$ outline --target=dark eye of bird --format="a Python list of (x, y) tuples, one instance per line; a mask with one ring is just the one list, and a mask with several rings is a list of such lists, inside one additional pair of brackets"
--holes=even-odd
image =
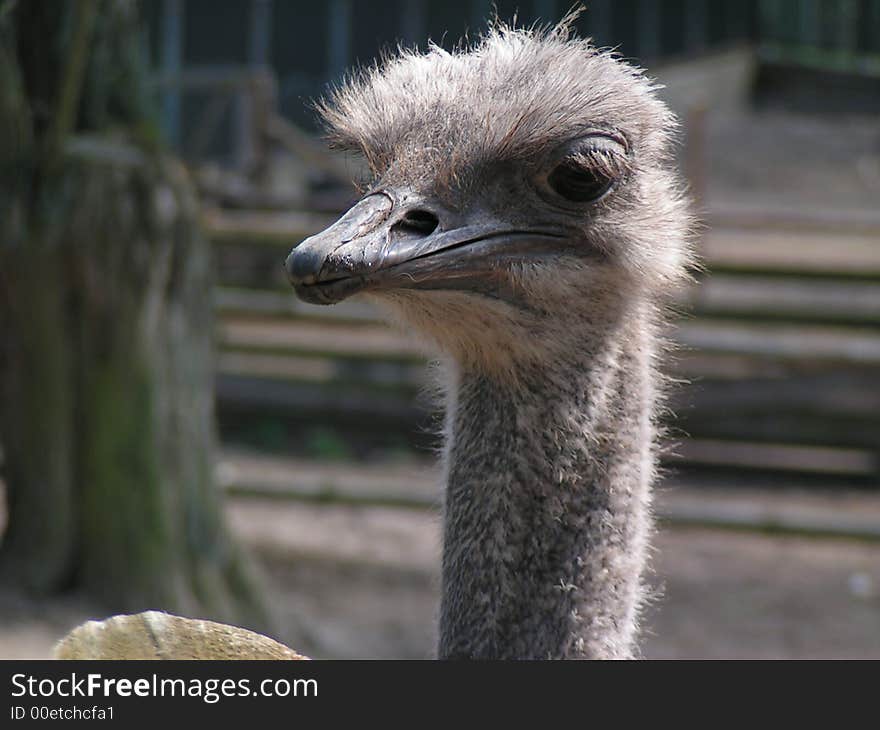
[(571, 163), (564, 163), (557, 166), (549, 176), (548, 181), (551, 188), (558, 194), (569, 201), (581, 203), (591, 202), (597, 200), (605, 194), (611, 187), (613, 180), (598, 171)]

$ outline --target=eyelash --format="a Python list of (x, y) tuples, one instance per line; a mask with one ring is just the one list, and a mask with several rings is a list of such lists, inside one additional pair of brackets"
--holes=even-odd
[(595, 203), (606, 195), (624, 175), (628, 169), (626, 157), (608, 149), (587, 143), (557, 161), (545, 179), (546, 185), (556, 197), (563, 199), (570, 203), (579, 204)]

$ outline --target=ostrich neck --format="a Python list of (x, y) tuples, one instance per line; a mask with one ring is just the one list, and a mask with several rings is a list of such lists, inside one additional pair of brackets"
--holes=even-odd
[(635, 317), (599, 336), (589, 331), (576, 345), (543, 368), (531, 367), (518, 373), (517, 388), (478, 373), (458, 373), (451, 388), (447, 419), (446, 488), (439, 650), (440, 658), (624, 658), (632, 656), (649, 524), (650, 483), (654, 472), (653, 423), (654, 379), (651, 363), (653, 343), (647, 318)]

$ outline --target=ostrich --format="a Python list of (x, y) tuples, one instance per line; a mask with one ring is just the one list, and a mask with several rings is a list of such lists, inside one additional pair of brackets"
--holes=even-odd
[(287, 275), (301, 300), (330, 305), (356, 294), (372, 299), (440, 352), (445, 371), (444, 522), (438, 657), (443, 658), (627, 658), (636, 656), (637, 617), (647, 594), (642, 581), (651, 526), (651, 486), (656, 474), (656, 416), (662, 388), (656, 365), (666, 295), (686, 279), (690, 217), (668, 154), (675, 121), (641, 71), (573, 36), (566, 22), (555, 28), (523, 30), (497, 25), (472, 47), (450, 53), (433, 46), (424, 55), (405, 51), (349, 79), (319, 106), (335, 146), (362, 154), (373, 176), (361, 200), (330, 227), (296, 246), (286, 260)]
[[(675, 122), (642, 72), (572, 35), (566, 21), (552, 29), (517, 30), (496, 24), (472, 49), (448, 53), (434, 46), (424, 56), (407, 51), (347, 81), (320, 108), (336, 145), (363, 154), (374, 176), (361, 200), (334, 225), (296, 246), (285, 263), (297, 296), (311, 303), (332, 304), (355, 294), (371, 298), (441, 353), (445, 364), (446, 420), (443, 456), (445, 483), (439, 658), (629, 658), (635, 656), (638, 618), (646, 593), (642, 580), (651, 528), (651, 486), (656, 476), (657, 414), (663, 389), (656, 362), (663, 349), (661, 333), (668, 294), (687, 280), (691, 219), (668, 153)], [(55, 650), (58, 658), (297, 658), (293, 651), (243, 629), (150, 613), (86, 623), (69, 634)]]

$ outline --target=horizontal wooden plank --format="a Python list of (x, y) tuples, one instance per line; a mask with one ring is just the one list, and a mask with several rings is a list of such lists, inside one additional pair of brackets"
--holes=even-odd
[(207, 208), (202, 213), (202, 226), (205, 233), (213, 242), (219, 244), (232, 243), (246, 245), (258, 244), (291, 248), (306, 238), (332, 225), (336, 221), (337, 216), (305, 211), (262, 211)]
[(724, 352), (679, 348), (667, 357), (666, 370), (679, 377), (696, 381), (702, 381), (706, 379), (731, 381), (757, 379), (770, 379), (781, 380), (789, 378), (796, 374), (826, 376), (841, 373), (849, 374), (855, 370), (867, 370), (872, 373), (874, 366), (869, 363), (863, 367), (842, 367), (834, 361), (810, 359), (783, 359), (756, 355), (748, 352)]
[(673, 459), (700, 465), (720, 466), (777, 471), (859, 476), (880, 475), (880, 454), (868, 450), (806, 446), (794, 444), (778, 444), (725, 440), (706, 440), (688, 439), (680, 442)]
[[(865, 324), (880, 325), (880, 283), (839, 280), (802, 280), (780, 277), (716, 274), (707, 277), (694, 287), (679, 301), (678, 306), (694, 312), (697, 319), (706, 315), (760, 319)], [(275, 317), (282, 319), (312, 319), (324, 321), (384, 323), (383, 313), (366, 301), (356, 298), (331, 306), (310, 305), (299, 300), (285, 283), (285, 289), (278, 291), (220, 286), (214, 290), (215, 309), (221, 315)]]
[(880, 364), (880, 331), (868, 331), (829, 326), (771, 323), (762, 323), (714, 320), (710, 321), (682, 321), (677, 324), (673, 334), (674, 339), (687, 347), (710, 352), (743, 353), (758, 356), (785, 359), (830, 360), (845, 364), (859, 365)]
[(217, 371), (224, 374), (268, 378), (306, 383), (319, 383), (329, 385), (355, 385), (365, 388), (382, 388), (400, 391), (402, 397), (412, 397), (413, 391), (425, 386), (430, 381), (425, 365), (395, 361), (371, 360), (353, 360), (336, 357), (315, 357), (281, 354), (268, 354), (248, 352), (221, 352), (218, 357)]
[[(218, 375), (217, 397), (221, 421), (234, 430), (246, 413), (251, 422), (315, 424), (344, 433), (343, 439), (357, 445), (376, 437), (387, 442), (395, 433), (398, 442), (415, 438), (422, 444), (424, 425), (431, 421), (439, 423), (443, 406), (433, 402), (418, 385), (376, 383), (364, 380), (353, 382), (339, 380), (291, 381), (268, 376), (257, 377), (222, 370)], [(880, 429), (875, 415), (816, 410), (807, 412), (771, 402), (760, 405), (758, 410), (735, 403), (721, 410), (697, 401), (690, 409), (673, 406), (673, 415), (664, 416), (663, 421), (674, 440), (688, 443), (692, 440), (759, 443), (774, 447), (782, 439), (808, 450), (818, 448), (855, 449), (862, 455), (880, 453)], [(720, 464), (736, 467), (740, 465), (739, 451), (735, 448), (722, 459), (707, 459), (686, 451), (688, 462), (705, 465)], [(785, 463), (766, 462), (763, 456), (752, 451), (743, 466), (754, 469), (788, 468)], [(383, 420), (382, 435), (371, 431), (377, 419)], [(856, 468), (853, 473), (869, 473)]]
[(331, 327), (319, 322), (301, 321), (285, 321), (238, 316), (229, 316), (221, 319), (217, 326), (219, 339), (222, 346), (227, 348), (272, 351), (293, 351), (391, 359), (404, 359), (420, 361), (424, 359), (423, 351), (412, 339), (381, 324), (363, 324), (355, 325), (335, 324)]
[(764, 272), (819, 274), (825, 276), (841, 276), (880, 277), (880, 248), (878, 235), (870, 234), (841, 236), (828, 232), (814, 232), (810, 231), (788, 232), (737, 230), (730, 228), (709, 229), (699, 243), (698, 252), (709, 271), (731, 269)]
[[(663, 481), (657, 491), (655, 512), (661, 520), (672, 525), (751, 530), (784, 534), (875, 540), (880, 539), (880, 496), (841, 490), (798, 493), (796, 498), (771, 487), (763, 489), (713, 489), (711, 484), (678, 480)], [(435, 462), (425, 462), (402, 465), (381, 463), (347, 463), (335, 464), (226, 451), (218, 464), (218, 484), (231, 496), (238, 498), (298, 501), (369, 506), (438, 509), (442, 500), (442, 475)]]
[[(818, 429), (809, 443), (779, 443), (787, 434), (768, 429), (761, 438), (759, 425), (750, 429), (750, 419), (739, 416), (737, 409), (720, 409), (717, 418), (722, 425), (727, 415), (742, 426), (739, 430), (712, 429), (711, 408), (694, 408), (681, 423), (688, 433), (668, 458), (671, 462), (702, 467), (720, 467), (770, 472), (791, 472), (820, 475), (827, 474), (864, 478), (875, 476), (880, 478), (880, 450), (872, 439), (870, 430), (862, 434), (863, 423), (854, 420), (853, 427), (856, 434), (865, 438), (846, 442), (842, 431), (831, 434), (827, 440), (822, 439), (821, 422), (812, 419)], [(290, 418), (361, 422), (366, 429), (372, 420), (381, 419), (403, 433), (417, 429), (417, 424), (436, 414), (438, 408), (415, 397), (416, 388), (408, 393), (399, 388), (392, 392), (378, 387), (351, 387), (335, 382), (329, 384), (293, 383), (268, 379), (221, 374), (218, 380), (218, 394), (221, 408), (272, 409)], [(700, 428), (700, 413), (710, 426)], [(769, 410), (774, 417), (781, 408), (771, 406)], [(752, 420), (758, 424), (761, 418), (753, 415)], [(840, 421), (830, 420), (829, 428)]]
[(741, 413), (759, 413), (773, 411), (807, 414), (835, 414), (880, 419), (880, 388), (876, 387), (878, 375), (876, 367), (814, 373), (791, 372), (780, 377), (745, 377), (735, 380), (728, 379), (716, 380), (705, 376), (671, 390), (671, 397), (676, 407), (684, 411), (701, 410), (716, 414), (720, 418)]
[[(751, 315), (776, 319), (787, 318), (816, 321), (831, 320), (860, 323), (880, 323), (880, 283), (839, 280), (804, 281), (782, 277), (752, 276), (739, 276), (728, 274), (714, 274), (693, 287), (680, 304), (701, 314)], [(215, 289), (214, 302), (217, 312), (223, 315), (256, 315), (272, 317), (337, 320), (347, 322), (383, 322), (383, 313), (368, 302), (355, 298), (327, 307), (308, 304), (298, 299), (289, 286), (281, 291), (220, 286)]]
[(220, 372), (215, 379), (215, 391), (221, 413), (256, 412), (292, 419), (338, 423), (355, 422), (365, 428), (380, 421), (387, 427), (406, 433), (413, 431), (427, 415), (416, 398), (392, 397), (383, 389), (333, 383), (325, 385), (312, 382), (298, 382), (268, 377), (260, 377)]
[(322, 306), (309, 304), (299, 299), (290, 287), (284, 292), (228, 287), (217, 287), (214, 292), (214, 300), (215, 310), (222, 316), (234, 316), (292, 319), (312, 319), (334, 321), (345, 323), (357, 322), (382, 323), (382, 315), (367, 302), (357, 299), (344, 301), (332, 306)]
[(765, 231), (828, 233), (838, 236), (859, 235), (872, 235), (880, 237), (880, 210), (859, 208), (846, 209), (800, 206), (796, 208), (774, 206), (774, 207), (714, 202), (703, 217), (709, 228), (719, 229), (726, 228), (738, 230)]
[[(880, 332), (840, 327), (801, 324), (759, 323), (717, 319), (710, 321), (686, 320), (678, 322), (673, 331), (673, 338), (686, 347), (706, 352), (742, 354), (771, 358), (830, 361), (857, 366), (880, 364)], [(378, 357), (423, 359), (425, 351), (411, 336), (392, 330), (385, 325), (368, 323), (354, 324), (340, 320), (331, 327), (321, 322), (239, 315), (227, 315), (217, 324), (221, 344), (229, 348), (286, 351), (296, 350)]]
[(796, 506), (767, 509), (764, 505), (747, 503), (733, 506), (708, 500), (701, 496), (684, 497), (677, 495), (672, 497), (660, 498), (656, 510), (657, 517), (663, 523), (678, 527), (689, 527), (756, 532), (813, 538), (849, 539), (863, 541), (880, 541), (880, 522), (876, 516), (868, 517), (856, 514), (839, 514), (832, 510), (821, 511), (800, 508)]
[[(727, 422), (744, 422), (764, 416), (791, 415), (800, 419), (811, 416), (833, 419), (839, 424), (851, 421), (863, 428), (867, 422), (876, 422), (880, 408), (880, 389), (876, 388), (877, 372), (872, 368), (838, 371), (800, 372), (783, 369), (756, 374), (748, 369), (717, 373), (715, 369), (724, 358), (717, 358), (703, 364), (700, 376), (677, 368), (671, 371), (678, 376), (688, 375), (694, 379), (670, 389), (670, 405), (691, 423), (714, 419), (720, 424)], [(414, 392), (434, 382), (434, 376), (422, 361), (327, 354), (243, 350), (222, 350), (218, 357), (218, 372), (224, 374), (335, 386), (355, 386), (364, 390), (381, 388), (398, 391), (401, 398), (412, 398)]]
[(747, 276), (717, 273), (706, 277), (690, 291), (686, 304), (699, 316), (704, 314), (743, 315), (759, 318), (807, 320), (816, 322), (833, 321), (876, 324), (880, 328), (880, 283), (840, 280), (800, 280), (783, 277)]
[(675, 410), (675, 416), (663, 419), (673, 438), (740, 441), (745, 440), (755, 443), (776, 444), (782, 439), (789, 443), (795, 443), (807, 448), (815, 447), (852, 448), (880, 453), (880, 430), (876, 416), (861, 418), (848, 415), (817, 413), (807, 414), (797, 411), (788, 411), (783, 408), (770, 408), (758, 413), (746, 410), (738, 411), (724, 411), (722, 415), (710, 408), (700, 408), (693, 412)]
[[(329, 426), (346, 423), (358, 424), (356, 429), (368, 430), (373, 417), (382, 417), (391, 429), (402, 435), (414, 433), (423, 421), (441, 415), (442, 407), (431, 401), (417, 367), (411, 375), (401, 377), (393, 372), (359, 373), (357, 377), (340, 375), (333, 363), (306, 361), (293, 376), (270, 362), (266, 369), (224, 367), (219, 370), (217, 391), (221, 416), (245, 412), (255, 417), (265, 410), (268, 418), (305, 422), (316, 421)], [(861, 404), (854, 389), (852, 402), (837, 402), (831, 393), (821, 392), (824, 397), (802, 402), (790, 397), (790, 392), (778, 394), (771, 388), (745, 388), (746, 396), (740, 399), (737, 388), (724, 393), (702, 392), (694, 386), (682, 386), (669, 401), (671, 413), (662, 419), (673, 431), (674, 436), (683, 440), (700, 439), (776, 444), (782, 439), (808, 447), (854, 448), (876, 452), (880, 451), (880, 427), (870, 393)], [(753, 468), (764, 468), (770, 466), (758, 459)], [(739, 457), (734, 453), (726, 462), (736, 464)]]
[(301, 499), (418, 507), (439, 506), (441, 498), (441, 479), (439, 470), (434, 464), (383, 464), (379, 465), (323, 462), (291, 459), (240, 452), (226, 452), (218, 465), (218, 482), (225, 490), (237, 495), (248, 495), (284, 499), (293, 495)]

